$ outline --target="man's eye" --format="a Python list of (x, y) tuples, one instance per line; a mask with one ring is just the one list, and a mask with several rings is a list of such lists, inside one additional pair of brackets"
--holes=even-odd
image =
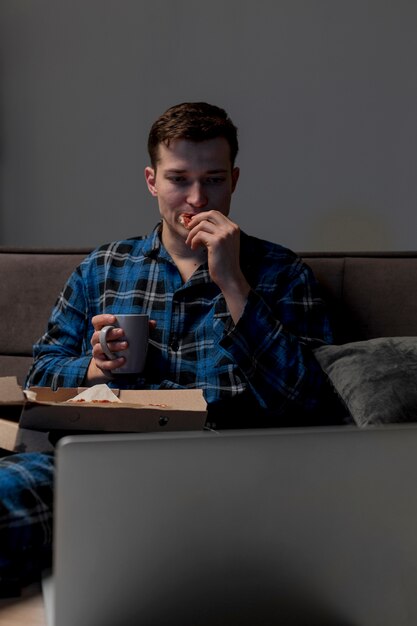
[(210, 177), (206, 179), (206, 182), (209, 184), (219, 184), (223, 182), (224, 182), (225, 179), (222, 177)]
[(171, 182), (177, 184), (183, 183), (186, 181), (185, 177), (181, 176), (171, 176), (167, 179)]

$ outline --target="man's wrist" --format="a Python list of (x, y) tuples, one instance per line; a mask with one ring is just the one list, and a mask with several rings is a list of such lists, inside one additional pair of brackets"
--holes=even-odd
[(103, 370), (98, 367), (93, 357), (91, 360), (84, 379), (84, 384), (87, 386), (91, 386), (112, 380), (114, 379), (112, 372), (108, 370)]

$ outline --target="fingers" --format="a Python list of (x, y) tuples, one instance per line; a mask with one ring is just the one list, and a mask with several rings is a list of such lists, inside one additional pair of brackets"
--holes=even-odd
[(93, 326), (95, 330), (99, 330), (105, 326), (114, 324), (116, 322), (116, 318), (113, 314), (109, 314), (103, 313), (105, 314), (101, 314), (94, 316), (93, 316), (91, 321)]
[(221, 226), (223, 215), (216, 211), (209, 211), (194, 215), (189, 224), (189, 232), (185, 243), (194, 249), (200, 245), (207, 247), (213, 242), (212, 237), (219, 234), (219, 226)]
[[(108, 331), (106, 341), (109, 350), (113, 353), (117, 353), (124, 350), (128, 347), (128, 342), (124, 338), (124, 334), (123, 329), (119, 328)], [(93, 349), (93, 355), (98, 355), (103, 352), (100, 344), (99, 337), (99, 331), (95, 331), (93, 335), (91, 340), (91, 344)]]
[[(100, 330), (106, 326), (111, 325), (116, 323), (116, 319), (114, 315), (110, 314), (100, 314), (91, 319), (94, 330), (90, 342), (92, 349), (92, 356), (95, 363), (98, 368), (105, 373), (122, 366), (126, 359), (122, 356), (116, 355), (114, 359), (110, 359), (103, 351), (100, 345), (99, 336)], [(107, 334), (107, 346), (111, 352), (117, 353), (126, 349), (128, 344), (123, 338), (124, 332), (122, 328), (112, 328)]]
[[(239, 238), (240, 228), (226, 216), (220, 212), (212, 210), (195, 215), (190, 222), (189, 227), (189, 231), (186, 242), (193, 250), (200, 246), (208, 248), (212, 246), (223, 245), (236, 245)], [(236, 243), (232, 244), (234, 240)]]
[[(114, 315), (110, 314), (100, 314), (92, 318), (92, 324), (94, 328), (94, 332), (91, 338), (90, 343), (93, 349), (97, 352), (97, 346), (100, 346), (99, 338), (99, 334), (102, 328), (116, 323), (116, 319)], [(119, 343), (124, 334), (123, 328), (114, 328), (107, 333), (107, 342), (113, 351), (117, 351), (118, 349), (115, 344)]]
[(99, 339), (99, 331), (94, 332), (91, 339), (92, 353), (93, 358), (98, 368), (103, 371), (110, 371), (124, 365), (125, 359), (120, 353), (128, 347), (127, 341), (123, 340), (123, 330), (120, 328), (116, 328), (109, 331), (107, 335), (107, 346), (111, 353), (118, 353), (114, 359), (110, 359), (102, 350)]
[(203, 225), (207, 227), (210, 225), (217, 226), (223, 223), (225, 224), (230, 223), (230, 219), (218, 211), (210, 210), (211, 211), (206, 211), (193, 215), (191, 219), (188, 224), (190, 231), (199, 225)]

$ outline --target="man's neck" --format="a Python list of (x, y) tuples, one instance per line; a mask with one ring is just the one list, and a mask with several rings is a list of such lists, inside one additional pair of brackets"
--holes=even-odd
[(197, 263), (199, 265), (203, 263), (207, 260), (207, 253), (205, 249), (200, 247), (193, 251), (189, 246), (185, 244), (185, 237), (184, 239), (178, 236), (174, 233), (170, 232), (168, 228), (164, 227), (164, 223), (162, 223), (161, 238), (162, 243), (169, 254), (175, 262), (180, 261)]
[(207, 253), (205, 249), (199, 248), (196, 250), (191, 250), (191, 248), (185, 244), (185, 240), (178, 237), (172, 236), (168, 229), (162, 226), (161, 237), (162, 243), (174, 262), (184, 282), (187, 282), (199, 266), (206, 262), (207, 258)]

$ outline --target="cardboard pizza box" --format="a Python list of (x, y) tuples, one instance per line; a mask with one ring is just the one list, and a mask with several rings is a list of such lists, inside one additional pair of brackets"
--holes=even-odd
[(49, 388), (33, 387), (26, 391), (20, 419), (20, 428), (48, 431), (131, 432), (144, 432), (170, 430), (203, 430), (207, 415), (207, 406), (201, 389), (157, 390), (111, 390), (117, 397), (119, 402), (98, 401), (94, 402), (77, 402), (69, 401), (88, 388), (61, 388), (55, 391)]

